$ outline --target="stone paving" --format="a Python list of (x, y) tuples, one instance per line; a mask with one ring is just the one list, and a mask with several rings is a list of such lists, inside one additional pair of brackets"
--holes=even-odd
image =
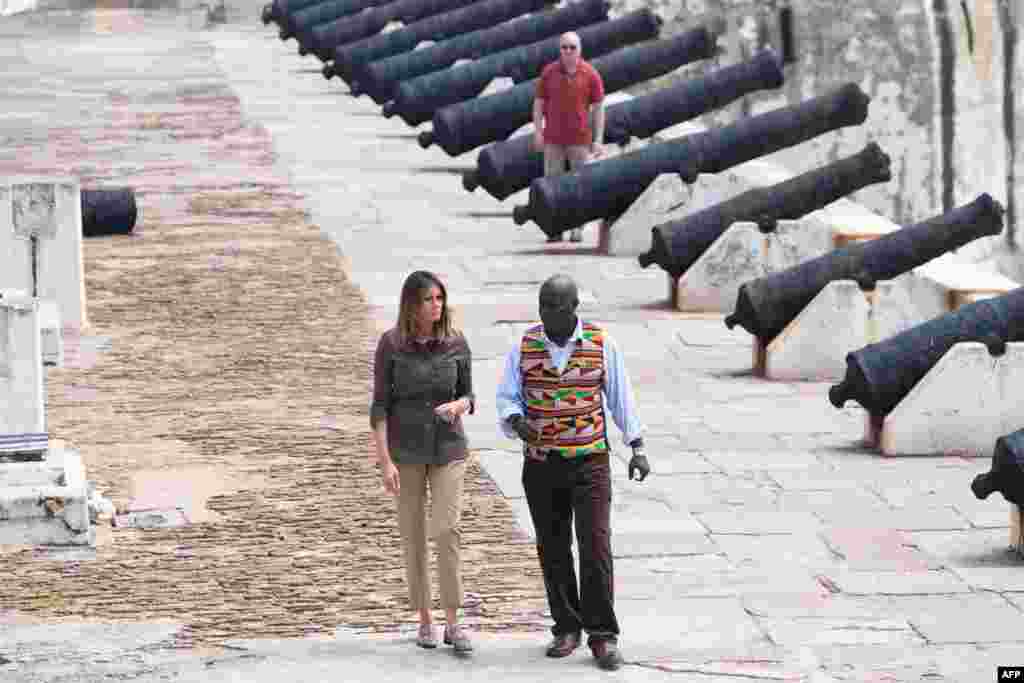
[[(828, 384), (765, 382), (751, 376), (751, 340), (743, 331), (725, 329), (720, 315), (683, 315), (667, 309), (665, 280), (658, 269), (641, 270), (633, 260), (598, 256), (592, 226), (583, 245), (546, 245), (535, 226), (514, 227), (509, 216), (520, 195), (498, 204), (486, 194), (466, 194), (453, 171), (470, 166), (475, 154), (452, 160), (436, 149), (421, 150), (400, 119), (384, 120), (369, 100), (348, 97), (344, 84), (322, 80), (313, 57), (300, 58), (257, 20), (259, 3), (240, 0), (228, 4), (228, 23), (181, 40), (232, 91), (243, 119), (270, 132), (275, 164), (321, 231), (337, 244), (350, 277), (364, 294), (377, 332), (392, 324), (401, 282), (411, 269), (428, 268), (443, 275), (473, 350), (478, 413), (466, 422), (478, 459), (529, 534), (516, 446), (496, 431), (493, 398), (503, 353), (535, 314), (537, 286), (553, 272), (568, 272), (582, 285), (584, 315), (606, 325), (624, 349), (648, 436), (653, 475), (642, 484), (625, 480), (625, 448), (617, 452), (613, 521), (617, 592), (626, 667), (613, 677), (622, 680), (991, 681), (997, 664), (1019, 664), (1024, 640), (1024, 580), (1020, 560), (1007, 550), (1008, 506), (1000, 500), (975, 501), (968, 483), (988, 462), (957, 457), (884, 459), (861, 445), (864, 414), (859, 408), (834, 409), (827, 401)], [(334, 637), (293, 640), (237, 640), (217, 652), (170, 653), (166, 646), (173, 629), (152, 624), (123, 625), (117, 636), (83, 626), (73, 636), (45, 623), (28, 629), (0, 620), (0, 631), (28, 664), (7, 666), (17, 680), (101, 680), (132, 675), (136, 680), (347, 680), (438, 679), (443, 678), (529, 680), (568, 673), (579, 680), (605, 680), (580, 654), (570, 662), (547, 662), (539, 652), (545, 633), (501, 635), (482, 630), (477, 634), (478, 652), (472, 663), (413, 650), (406, 635), (354, 633), (343, 624)], [(79, 69), (101, 79), (104, 63), (82, 46)], [(67, 94), (84, 108), (91, 91), (83, 72)], [(153, 35), (125, 60), (138, 59), (165, 37)], [(144, 169), (127, 163), (116, 178), (128, 184)], [(182, 87), (194, 76), (183, 70)], [(172, 165), (174, 147), (163, 151)]]

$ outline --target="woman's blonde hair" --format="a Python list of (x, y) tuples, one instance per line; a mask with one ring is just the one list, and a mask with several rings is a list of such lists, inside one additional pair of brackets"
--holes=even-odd
[(448, 300), (446, 288), (438, 276), (428, 271), (416, 271), (409, 275), (405, 281), (402, 288), (398, 320), (396, 326), (397, 340), (400, 345), (404, 345), (417, 336), (416, 320), (419, 308), (422, 304), (423, 295), (433, 286), (439, 287), (442, 297), (442, 311), (440, 320), (435, 323), (431, 335), (436, 338), (444, 340), (457, 335), (457, 330), (453, 327), (448, 306)]

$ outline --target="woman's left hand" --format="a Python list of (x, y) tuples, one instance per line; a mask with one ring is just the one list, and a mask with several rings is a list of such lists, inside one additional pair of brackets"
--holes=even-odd
[(442, 404), (435, 408), (435, 414), (443, 420), (450, 423), (453, 422), (466, 411), (466, 403), (462, 398), (458, 400)]

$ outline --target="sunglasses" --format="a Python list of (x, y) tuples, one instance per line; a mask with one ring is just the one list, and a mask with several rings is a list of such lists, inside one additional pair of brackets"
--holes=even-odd
[(578, 46), (574, 45), (570, 45), (564, 44), (560, 46), (562, 50), (576, 50)]

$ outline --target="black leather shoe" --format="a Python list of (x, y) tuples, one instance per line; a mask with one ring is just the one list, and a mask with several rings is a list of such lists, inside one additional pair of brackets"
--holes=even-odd
[(591, 647), (593, 655), (597, 661), (598, 667), (604, 670), (612, 671), (620, 669), (624, 662), (623, 658), (618, 648), (617, 643), (603, 640), (592, 643)]
[(568, 656), (579, 646), (580, 640), (580, 633), (568, 633), (560, 635), (554, 637), (546, 652), (547, 657), (559, 658)]

